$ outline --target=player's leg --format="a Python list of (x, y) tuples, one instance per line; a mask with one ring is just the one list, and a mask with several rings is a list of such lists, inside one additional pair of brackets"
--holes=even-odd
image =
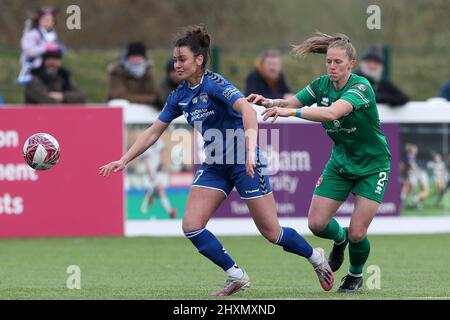
[(350, 264), (348, 273), (338, 291), (345, 293), (353, 293), (358, 291), (362, 287), (363, 281), (362, 277), (364, 266), (370, 254), (370, 243), (366, 233), (370, 224), (378, 211), (379, 205), (382, 201), (389, 177), (389, 171), (382, 171), (363, 178), (357, 181), (353, 190), (355, 194), (355, 207), (352, 215), (348, 232), (349, 238), (349, 250)]
[(230, 171), (231, 179), (240, 195), (241, 199), (245, 201), (249, 209), (251, 215), (258, 229), (266, 239), (273, 243), (282, 246), (284, 250), (307, 258), (313, 265), (319, 277), (322, 287), (326, 290), (330, 290), (333, 284), (334, 276), (325, 257), (322, 249), (313, 249), (305, 239), (296, 231), (292, 228), (288, 227), (281, 227), (278, 220), (275, 200), (273, 196), (269, 178), (265, 171), (264, 160), (258, 151), (254, 177), (248, 176), (245, 169), (245, 165), (235, 165)]
[(306, 258), (312, 264), (321, 284), (322, 288), (327, 291), (332, 288), (334, 280), (334, 275), (329, 266), (323, 250), (324, 249), (318, 248), (313, 249), (309, 243), (294, 229), (289, 227), (281, 227), (278, 220), (275, 200), (272, 193), (255, 198), (244, 200), (248, 207), (251, 215), (258, 229), (267, 240), (282, 247), (285, 251), (299, 255)]
[(155, 192), (154, 187), (154, 183), (151, 181), (150, 181), (146, 191), (146, 193), (143, 200), (141, 204), (140, 210), (142, 214), (144, 214), (148, 212), (148, 205), (153, 206), (153, 193)]
[(223, 289), (212, 294), (223, 296), (230, 295), (240, 290), (250, 286), (250, 281), (248, 276), (243, 269), (239, 268), (220, 242), (210, 231), (205, 228), (207, 223), (213, 214), (224, 200), (233, 187), (213, 168), (206, 166), (202, 166), (202, 169), (198, 171), (188, 196), (185, 212), (183, 216), (182, 227), (187, 238), (192, 242), (199, 252), (224, 270), (228, 276)]
[(346, 228), (341, 227), (335, 218), (333, 218), (340, 206), (347, 197), (352, 187), (353, 182), (345, 178), (331, 168), (327, 167), (322, 174), (317, 183), (308, 214), (308, 225), (310, 229), (316, 236), (334, 241), (332, 249), (329, 258), (329, 263), (333, 271), (338, 271), (344, 260), (344, 254), (348, 241)]
[(350, 264), (348, 274), (344, 277), (343, 282), (337, 292), (350, 293), (356, 292), (362, 287), (363, 281), (363, 270), (370, 253), (370, 242), (367, 236), (367, 230), (379, 207), (379, 203), (361, 196), (356, 195), (355, 200), (355, 208), (351, 220), (348, 232), (349, 238), (349, 252)]
[(435, 179), (435, 183), (436, 195), (436, 199), (434, 204), (436, 207), (440, 207), (441, 205), (442, 199), (444, 195), (445, 189), (445, 177), (442, 176)]
[(169, 200), (162, 183), (161, 182), (157, 182), (156, 187), (156, 195), (159, 197), (161, 204), (165, 211), (169, 216), (169, 217), (173, 219), (177, 217), (177, 213), (178, 213), (176, 208), (173, 208)]

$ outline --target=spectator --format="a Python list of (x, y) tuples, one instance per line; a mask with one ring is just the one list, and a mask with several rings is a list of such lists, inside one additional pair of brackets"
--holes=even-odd
[(159, 100), (159, 93), (156, 80), (153, 74), (153, 67), (151, 62), (147, 59), (146, 48), (144, 44), (140, 42), (131, 42), (128, 46), (124, 57), (117, 63), (108, 68), (110, 78), (109, 87), (108, 100), (119, 99), (127, 100), (131, 103), (137, 104), (156, 105)]
[(278, 50), (269, 49), (263, 52), (256, 62), (256, 68), (246, 77), (246, 95), (253, 93), (259, 94), (271, 99), (284, 99), (289, 98), (292, 94), (290, 89), (281, 70), (282, 68), (282, 61), (281, 56)]
[(21, 42), (22, 53), (20, 58), (21, 66), (21, 70), (16, 81), (17, 84), (26, 84), (32, 80), (31, 70), (39, 68), (42, 63), (42, 56), (47, 50), (51, 50), (57, 48), (57, 35), (55, 29), (55, 16), (59, 9), (49, 8), (40, 8), (35, 11), (35, 16), (31, 19), (27, 19)]
[(410, 100), (408, 96), (404, 93), (395, 85), (387, 79), (383, 78), (384, 62), (384, 58), (381, 47), (377, 45), (372, 45), (367, 50), (362, 57), (358, 68), (355, 73), (368, 79), (374, 90), (377, 103), (386, 104), (392, 107), (402, 106)]
[(180, 85), (181, 81), (176, 71), (175, 71), (173, 58), (171, 58), (167, 61), (166, 68), (166, 79), (160, 83), (160, 98), (162, 101), (163, 104), (171, 92), (177, 88)]
[(43, 61), (41, 67), (32, 71), (32, 78), (31, 82), (27, 84), (25, 91), (25, 100), (27, 104), (41, 104), (64, 103), (85, 103), (85, 94), (77, 88), (72, 82), (70, 72), (62, 66), (62, 53), (61, 49), (57, 47), (56, 49), (45, 52), (42, 57)]
[(443, 84), (440, 89), (439, 92), (438, 96), (443, 98), (447, 100), (448, 101), (450, 101), (450, 80), (449, 80), (444, 83)]

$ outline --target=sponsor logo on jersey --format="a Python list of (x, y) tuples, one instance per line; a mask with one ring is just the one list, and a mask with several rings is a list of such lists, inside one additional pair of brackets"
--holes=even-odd
[(329, 98), (327, 97), (322, 97), (321, 102), (322, 105), (328, 106), (329, 104)]
[(357, 129), (356, 127), (348, 128), (339, 127), (339, 128), (326, 129), (326, 132), (329, 133), (339, 133), (343, 132), (349, 134), (351, 134), (357, 131)]
[(357, 86), (361, 91), (365, 91), (366, 90), (366, 86), (362, 84), (360, 84)]
[(235, 94), (239, 93), (239, 90), (237, 88), (233, 87), (229, 87), (222, 92), (222, 93), (224, 97), (228, 100), (232, 100), (231, 99)]
[(206, 108), (200, 108), (202, 109), (197, 109), (191, 112), (190, 111), (191, 121), (193, 121), (200, 120), (204, 118), (206, 118), (215, 114), (214, 110), (209, 110)]
[(199, 97), (202, 102), (206, 104), (208, 101), (208, 95), (205, 93), (201, 93)]
[(183, 114), (186, 119), (188, 119), (189, 113), (185, 111), (183, 111)]
[(254, 189), (252, 190), (245, 190), (246, 195), (247, 194), (254, 193), (259, 191), (259, 189)]
[(192, 103), (195, 104), (198, 102), (198, 97), (194, 97), (192, 100)]
[(334, 120), (333, 123), (336, 128), (340, 128), (341, 126), (340, 122), (338, 121), (340, 120)]

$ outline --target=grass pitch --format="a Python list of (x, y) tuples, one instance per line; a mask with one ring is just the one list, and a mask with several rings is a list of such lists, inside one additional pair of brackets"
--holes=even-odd
[[(223, 271), (201, 256), (186, 238), (174, 238), (139, 237), (135, 238), (54, 238), (32, 239), (0, 239), (0, 299), (217, 299), (209, 294), (222, 286), (225, 279)], [(380, 271), (380, 289), (368, 289), (366, 283), (376, 283), (368, 279), (375, 274), (365, 272), (364, 290), (356, 295), (342, 295), (335, 292), (348, 266), (348, 252), (343, 266), (336, 274), (335, 286), (331, 292), (323, 292), (311, 267), (305, 259), (283, 251), (280, 247), (270, 244), (261, 237), (220, 237), (221, 241), (240, 266), (246, 269), (252, 281), (251, 289), (233, 294), (232, 299), (450, 299), (450, 275), (448, 268), (450, 261), (449, 248), (450, 234), (437, 235), (385, 236), (371, 236), (372, 251), (366, 266), (377, 265)], [(66, 269), (71, 265), (78, 265), (81, 271), (81, 289), (68, 289), (66, 284), (69, 276)], [(329, 252), (332, 242), (312, 237), (306, 237), (314, 247), (321, 246)]]

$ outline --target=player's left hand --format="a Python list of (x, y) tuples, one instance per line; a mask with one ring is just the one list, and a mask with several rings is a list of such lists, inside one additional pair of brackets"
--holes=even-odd
[(254, 178), (254, 169), (256, 166), (256, 155), (254, 150), (253, 152), (247, 151), (246, 167), (246, 171), (249, 176), (253, 178)]
[(263, 119), (265, 122), (268, 118), (273, 117), (271, 123), (274, 123), (275, 121), (279, 116), (284, 117), (289, 117), (290, 115), (290, 109), (282, 108), (278, 107), (274, 107), (265, 110), (262, 112), (263, 118)]

